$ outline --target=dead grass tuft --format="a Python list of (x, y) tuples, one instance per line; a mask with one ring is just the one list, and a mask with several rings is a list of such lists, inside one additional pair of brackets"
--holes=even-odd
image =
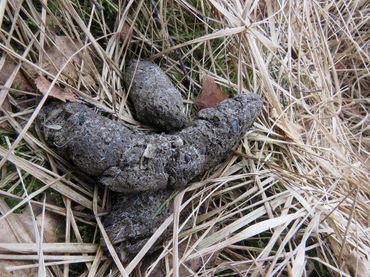
[[(0, 225), (7, 224), (6, 232), (0, 235), (1, 276), (14, 276), (35, 268), (40, 276), (143, 276), (149, 272), (154, 276), (239, 276), (307, 276), (311, 274), (318, 276), (365, 276), (369, 270), (369, 237), (370, 77), (369, 73), (370, 37), (369, 25), (370, 3), (366, 1), (225, 1), (219, 0), (197, 1), (124, 1), (18, 1), (0, 1), (0, 81), (0, 132), (1, 136)], [(117, 256), (107, 257), (99, 246), (100, 239), (107, 239), (100, 219), (102, 212), (109, 210), (109, 194), (88, 177), (74, 171), (74, 167), (49, 148), (41, 138), (34, 121), (41, 107), (57, 87), (129, 124), (139, 124), (133, 119), (122, 79), (125, 63), (130, 57), (141, 57), (158, 62), (182, 92), (188, 116), (195, 114), (192, 101), (199, 93), (203, 76), (209, 75), (231, 95), (254, 90), (264, 98), (264, 110), (234, 156), (201, 180), (193, 183), (174, 199), (175, 211), (161, 226), (134, 260), (122, 266)], [(163, 246), (163, 251), (150, 259), (144, 255), (166, 228), (173, 228), (173, 236)], [(58, 218), (57, 236), (50, 241), (43, 234), (48, 231), (47, 217)], [(48, 85), (39, 92), (35, 80), (39, 75), (49, 79)], [(20, 218), (19, 212), (30, 219), (26, 227)], [(11, 241), (3, 240), (11, 234)]]

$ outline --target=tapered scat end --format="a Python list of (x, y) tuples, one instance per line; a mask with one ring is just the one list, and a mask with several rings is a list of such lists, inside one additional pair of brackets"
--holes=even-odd
[(243, 109), (245, 112), (246, 110), (250, 111), (251, 115), (252, 115), (256, 116), (251, 118), (255, 118), (258, 115), (261, 110), (262, 106), (262, 101), (260, 96), (255, 93), (251, 93), (253, 92), (249, 93), (241, 94), (232, 99), (233, 100), (242, 103)]
[(252, 125), (262, 108), (262, 101), (260, 97), (255, 93), (244, 93), (246, 94), (241, 94), (233, 98), (224, 100), (215, 107), (201, 110), (198, 115), (198, 119), (203, 120), (210, 122), (214, 125), (227, 130), (228, 125), (231, 129), (230, 134), (234, 134), (236, 138), (237, 137), (243, 135)]
[[(243, 94), (235, 98), (235, 101), (241, 101), (242, 104), (243, 102), (243, 110), (248, 117), (247, 116), (243, 117), (249, 122), (246, 122), (246, 128), (250, 128), (259, 114), (261, 112), (263, 103), (261, 97), (255, 93), (246, 93), (248, 94)], [(244, 132), (246, 131), (248, 130), (244, 130)]]

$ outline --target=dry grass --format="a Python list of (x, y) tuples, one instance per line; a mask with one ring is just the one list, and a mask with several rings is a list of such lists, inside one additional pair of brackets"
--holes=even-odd
[[(370, 258), (369, 227), (370, 77), (369, 73), (370, 37), (370, 3), (366, 1), (226, 1), (222, 0), (192, 1), (183, 0), (157, 1), (157, 14), (153, 17), (153, 1), (90, 1), (50, 1), (19, 1), (0, 2), (1, 38), (2, 64), (8, 56), (16, 62), (1, 87), (0, 98), (1, 168), (0, 195), (1, 225), (8, 224), (15, 237), (14, 242), (4, 242), (0, 237), (0, 259), (5, 261), (8, 274), (17, 274), (22, 269), (36, 267), (39, 276), (98, 276), (143, 275), (156, 270), (155, 265), (160, 264), (170, 276), (185, 276), (182, 264), (191, 260), (199, 266), (188, 268), (190, 276), (345, 276), (366, 276)], [(208, 73), (231, 94), (255, 91), (264, 98), (264, 110), (233, 156), (216, 170), (197, 182), (191, 184), (174, 199), (175, 212), (157, 231), (135, 259), (128, 264), (121, 264), (117, 256), (107, 257), (99, 246), (100, 237), (106, 238), (99, 213), (109, 208), (108, 193), (95, 182), (73, 171), (73, 167), (45, 144), (35, 128), (34, 119), (55, 85), (68, 88), (84, 99), (127, 123), (134, 124), (121, 78), (126, 59), (137, 56), (155, 60), (171, 77), (183, 94), (189, 116), (195, 115), (191, 101), (199, 92), (201, 76)], [(42, 66), (48, 46), (52, 46), (55, 34), (71, 37), (84, 61), (72, 64), (80, 72), (71, 79), (61, 67), (51, 71)], [(43, 239), (44, 224), (36, 225), (34, 211), (46, 216), (46, 211), (59, 218), (63, 231), (58, 242), (47, 243)], [(52, 81), (50, 88), (43, 96), (33, 88), (22, 87), (15, 78), (20, 69), (33, 85), (34, 74), (42, 74)], [(173, 236), (166, 242), (160, 256), (142, 263), (142, 258), (166, 228), (173, 228)], [(32, 222), (32, 236), (17, 218), (18, 207), (26, 207)], [(126, 22), (133, 28), (133, 35), (122, 40), (119, 35)], [(82, 71), (87, 67), (94, 81)], [(30, 188), (36, 181), (38, 188)], [(64, 66), (71, 63), (71, 57)]]

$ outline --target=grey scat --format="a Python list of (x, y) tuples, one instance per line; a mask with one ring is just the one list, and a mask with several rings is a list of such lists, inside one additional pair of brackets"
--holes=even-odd
[[(191, 179), (222, 162), (232, 152), (228, 150), (237, 144), (244, 131), (251, 125), (250, 121), (258, 109), (250, 106), (249, 100), (255, 100), (257, 96), (247, 97), (241, 96), (234, 100), (230, 99), (216, 109), (208, 109), (204, 113), (204, 118), (195, 119), (195, 123), (179, 132), (174, 132), (171, 136), (178, 137), (182, 141), (189, 139), (189, 144), (194, 147), (196, 152), (200, 152), (202, 156), (196, 156), (183, 171), (185, 163), (189, 158), (186, 152), (184, 156), (176, 158), (173, 152), (163, 151), (156, 152), (152, 159), (146, 159), (149, 163), (146, 169), (139, 171), (137, 166), (143, 155), (147, 144), (153, 142), (153, 135), (123, 127), (117, 122), (109, 122), (109, 126), (122, 130), (122, 135), (129, 135), (130, 141), (123, 140), (120, 146), (121, 153), (113, 154), (118, 156), (116, 170), (112, 171), (114, 178), (106, 178), (110, 188), (119, 190), (124, 184), (120, 184), (118, 180), (127, 180), (120, 173), (127, 174), (134, 180), (132, 184), (126, 183), (125, 190), (129, 192), (125, 201), (118, 200), (113, 209), (112, 214), (116, 218), (109, 218), (114, 222), (107, 229), (108, 236), (112, 238), (128, 251), (129, 256), (134, 256), (133, 245), (130, 241), (147, 238), (146, 230), (153, 230), (162, 223), (171, 211), (172, 205), (168, 205), (161, 215), (152, 222), (143, 213), (144, 209), (149, 217), (153, 208), (167, 199), (169, 189), (172, 194), (173, 185), (177, 186), (176, 179), (180, 181), (185, 186)], [(75, 154), (80, 157), (87, 150), (94, 156), (93, 149), (79, 149), (73, 146), (80, 146), (92, 136), (96, 136), (100, 129), (99, 122), (108, 122), (81, 104), (62, 104), (58, 106), (67, 106), (76, 113), (83, 112), (89, 120), (89, 126), (84, 125), (83, 129), (76, 130), (77, 142), (72, 141), (76, 138), (70, 138), (64, 129), (79, 127), (72, 124), (78, 123), (69, 121), (67, 113), (63, 115), (63, 110), (57, 115), (52, 114), (49, 124), (61, 125), (62, 129), (53, 131), (65, 135), (59, 148), (67, 145), (68, 151), (83, 151)], [(123, 231), (126, 226), (138, 226), (138, 236), (132, 239), (133, 234), (127, 234)], [(140, 174), (148, 174), (148, 178), (143, 178), (148, 184), (138, 184), (134, 179), (141, 176), (146, 177)], [(171, 145), (168, 135), (164, 134), (159, 141)], [(154, 189), (150, 185), (152, 177), (158, 188), (151, 191), (141, 191), (147, 189)], [(174, 151), (181, 149), (182, 144), (174, 143)], [(132, 162), (127, 166), (123, 161), (126, 156)], [(44, 135), (50, 129), (43, 126)], [(68, 155), (64, 148), (59, 153)], [(213, 114), (218, 118), (212, 123)], [(97, 164), (101, 157), (96, 154)], [(107, 168), (102, 168), (102, 177)], [(53, 143), (53, 136), (48, 142)], [(132, 192), (139, 188), (140, 192)], [(196, 133), (199, 139), (193, 137)], [(241, 121), (236, 123), (235, 118)], [(52, 118), (57, 118), (54, 123)]]
[(230, 122), (231, 131), (234, 133), (238, 133), (240, 131), (239, 120), (235, 118)]
[(75, 138), (73, 137), (63, 143), (62, 145), (59, 145), (54, 142), (55, 147), (59, 148), (63, 148), (65, 146)]

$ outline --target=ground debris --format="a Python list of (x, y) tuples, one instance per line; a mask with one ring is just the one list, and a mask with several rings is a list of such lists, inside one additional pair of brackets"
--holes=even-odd
[[(60, 100), (64, 102), (68, 101), (72, 102), (76, 102), (77, 101), (76, 97), (72, 92), (67, 90), (63, 90), (57, 86), (54, 86), (51, 90), (49, 96)], [(40, 92), (45, 95), (49, 89), (51, 82), (44, 77), (44, 76), (41, 75), (36, 78), (35, 83)]]
[[(16, 62), (8, 56), (1, 57), (2, 61), (0, 63), (0, 85), (4, 85), (11, 76), (16, 68), (17, 66)], [(20, 69), (15, 76), (13, 81), (12, 83), (12, 87), (19, 90), (30, 91), (34, 91), (34, 89), (30, 83), (28, 79), (21, 69)]]
[[(40, 65), (43, 69), (56, 76), (60, 70), (62, 70), (62, 74), (61, 78), (67, 82), (73, 84), (82, 74), (84, 83), (88, 86), (95, 86), (96, 83), (93, 76), (96, 69), (92, 60), (92, 59), (86, 50), (81, 50), (84, 46), (76, 40), (73, 40), (66, 36), (54, 36), (52, 44), (47, 48), (42, 62)], [(84, 66), (82, 69), (81, 67), (82, 60), (84, 62)]]

